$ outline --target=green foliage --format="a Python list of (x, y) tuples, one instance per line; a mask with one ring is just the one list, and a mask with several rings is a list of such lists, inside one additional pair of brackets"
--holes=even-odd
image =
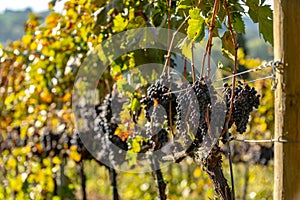
[(200, 9), (194, 8), (196, 9), (192, 9), (189, 11), (190, 17), (190, 18), (188, 21), (189, 27), (188, 25), (187, 33), (188, 37), (192, 39), (197, 42), (201, 41), (205, 35), (205, 23), (203, 17), (200, 16)]
[(264, 1), (254, 0), (250, 0), (252, 1), (245, 1), (246, 4), (249, 8), (248, 14), (254, 22), (259, 24), (259, 30), (260, 32), (263, 36), (265, 40), (271, 44), (273, 44), (273, 18), (273, 13), (271, 9), (270, 5), (263, 5), (264, 3)]

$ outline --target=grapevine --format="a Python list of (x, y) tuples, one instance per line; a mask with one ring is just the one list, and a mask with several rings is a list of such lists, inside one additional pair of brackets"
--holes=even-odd
[[(144, 1), (133, 3), (128, 1), (116, 6), (110, 1), (102, 2), (91, 0), (77, 2), (72, 0), (66, 2), (62, 15), (51, 11), (43, 24), (36, 15), (31, 15), (25, 24), (25, 35), (21, 39), (0, 48), (0, 97), (0, 148), (3, 173), (3, 185), (14, 187), (11, 191), (4, 188), (4, 199), (49, 198), (59, 193), (60, 187), (66, 187), (64, 171), (70, 159), (79, 169), (83, 199), (87, 199), (84, 165), (85, 160), (95, 160), (101, 166), (109, 164), (106, 168), (109, 172), (114, 199), (119, 199), (116, 168), (139, 161), (141, 155), (147, 158), (153, 171), (160, 199), (167, 199), (167, 183), (159, 166), (166, 161), (180, 162), (189, 156), (209, 175), (220, 199), (225, 199), (234, 196), (222, 171), (221, 140), (227, 144), (236, 132), (243, 134), (249, 130), (250, 114), (260, 106), (261, 97), (257, 89), (246, 83), (237, 82), (238, 54), (237, 34), (245, 32), (245, 26), (243, 17), (245, 13), (269, 27), (271, 17), (260, 14), (260, 19), (256, 19), (251, 12), (259, 10), (263, 3), (220, 0), (186, 1)], [(132, 41), (129, 35), (120, 39), (121, 45), (111, 48), (99, 45), (104, 40), (114, 43), (113, 36), (127, 31), (133, 28), (145, 28), (168, 28), (167, 45), (166, 50), (157, 49), (149, 51), (145, 46), (141, 45), (142, 49), (132, 51), (120, 56), (118, 51), (128, 48), (140, 38), (139, 32)], [(72, 103), (79, 101), (76, 95), (72, 98), (77, 72), (82, 66), (88, 75), (96, 73), (85, 66), (97, 64), (99, 60), (110, 64), (98, 81), (91, 83), (97, 85), (97, 102), (88, 103), (83, 106), (75, 105), (76, 119), (85, 129), (81, 129), (75, 126), (72, 110)], [(214, 85), (211, 62), (215, 38), (221, 39), (223, 56), (229, 58), (233, 63), (231, 70), (232, 74), (225, 78), (233, 78), (231, 83), (224, 84), (223, 93), (218, 93)], [(252, 163), (267, 164), (271, 158), (272, 147), (261, 147), (258, 153), (248, 146), (246, 152), (255, 152)], [(151, 73), (151, 77), (142, 77), (137, 65), (147, 63), (165, 63), (163, 69)], [(48, 190), (48, 185), (38, 184), (38, 173), (30, 171), (35, 165), (40, 168), (34, 171), (48, 171), (44, 175), (52, 188)], [(201, 63), (197, 63), (199, 53), (194, 49), (207, 39)], [(182, 81), (172, 79), (172, 68), (180, 70), (184, 67)], [(174, 49), (184, 55), (184, 66), (180, 66)], [(148, 38), (154, 44), (160, 39), (154, 34)], [(87, 65), (83, 61), (95, 52), (96, 59), (89, 60)], [(266, 35), (268, 27), (260, 30), (265, 39), (272, 42)], [(245, 162), (239, 155), (232, 154), (238, 162)], [(183, 33), (187, 36), (179, 41), (175, 37)], [(11, 177), (22, 177), (16, 185)], [(139, 87), (129, 88), (138, 79)], [(191, 72), (188, 72), (187, 62), (191, 61)], [(23, 166), (16, 166), (15, 162), (20, 160)], [(131, 79), (128, 83), (122, 79), (126, 76)], [(54, 6), (56, 1), (50, 1), (49, 7)], [(135, 157), (129, 157), (133, 153), (139, 154)], [(155, 156), (158, 151), (163, 157)], [(109, 60), (117, 55), (117, 60)], [(201, 64), (199, 72), (195, 68)], [(32, 190), (41, 191), (38, 195)], [(176, 29), (172, 36), (171, 29)], [(96, 156), (89, 153), (96, 152)], [(267, 6), (263, 9), (269, 11)]]

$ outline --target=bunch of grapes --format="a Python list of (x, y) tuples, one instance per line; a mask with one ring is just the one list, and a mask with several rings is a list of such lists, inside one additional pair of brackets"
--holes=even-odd
[[(258, 107), (260, 103), (260, 99), (259, 101), (260, 96), (257, 92), (254, 87), (250, 87), (248, 84), (244, 84), (240, 82), (239, 82), (237, 87), (236, 87), (234, 91), (233, 106), (232, 114), (230, 120), (228, 124), (228, 129), (234, 124), (236, 125), (237, 131), (238, 132), (242, 134), (246, 131), (248, 120), (249, 122), (250, 113), (252, 112), (253, 108), (258, 108)], [(227, 108), (227, 114), (229, 113), (232, 91), (231, 87), (227, 84), (224, 84), (224, 91), (223, 89), (224, 96), (224, 100), (226, 104)]]
[(141, 102), (145, 107), (145, 115), (148, 122), (146, 126), (147, 128), (146, 132), (149, 137), (150, 135), (150, 140), (153, 144), (155, 150), (162, 148), (168, 141), (168, 133), (163, 127), (165, 121), (166, 119), (169, 126), (174, 122), (177, 113), (176, 108), (177, 103), (176, 100), (176, 96), (172, 93), (170, 88), (171, 84), (166, 74), (163, 74), (156, 82), (148, 87), (147, 92), (147, 96), (143, 96)]
[(215, 101), (214, 93), (210, 91), (210, 82), (202, 80), (198, 80), (192, 85), (186, 83), (182, 85), (187, 89), (179, 94), (177, 98), (177, 105), (176, 109), (178, 114), (177, 123), (178, 136), (182, 136), (183, 142), (186, 144), (191, 142), (191, 139), (188, 134), (189, 132), (194, 134), (195, 138), (192, 144), (196, 147), (200, 145), (203, 141), (203, 137), (206, 135), (208, 130), (207, 121), (210, 121), (210, 117), (212, 101)]
[(104, 158), (108, 158), (113, 165), (119, 165), (124, 161), (125, 157), (125, 153), (128, 149), (127, 142), (122, 140), (118, 135), (115, 135), (115, 132), (118, 127), (117, 120), (118, 122), (118, 117), (120, 109), (116, 111), (112, 109), (112, 101), (114, 107), (118, 108), (122, 107), (123, 102), (117, 100), (118, 96), (116, 92), (112, 94), (108, 94), (101, 105), (97, 107), (98, 116), (97, 116), (95, 121), (96, 125), (94, 130), (97, 134), (95, 137), (98, 147), (97, 152), (99, 152), (100, 157)]
[[(151, 119), (152, 114), (150, 109), (153, 108), (154, 104), (162, 106), (166, 112), (166, 116), (165, 117), (168, 121), (168, 123), (175, 120), (176, 112), (176, 96), (172, 93), (170, 88), (171, 84), (166, 74), (163, 74), (155, 83), (150, 85), (147, 90), (147, 96), (143, 96), (143, 98), (141, 102), (144, 106), (145, 104), (145, 109), (146, 113), (145, 114), (148, 121), (151, 121), (150, 117)], [(170, 112), (171, 112), (171, 119), (170, 116)]]
[(197, 111), (199, 111), (199, 107), (196, 96), (195, 97), (194, 91), (191, 85), (187, 83), (184, 83), (183, 86), (186, 89), (179, 93), (177, 97), (177, 104), (176, 108), (177, 114), (177, 120), (176, 125), (177, 131), (176, 138), (177, 140), (180, 136), (182, 139), (184, 144), (189, 144), (191, 143), (191, 139), (188, 133), (189, 131), (193, 133), (197, 132), (197, 128), (199, 123), (200, 113)]

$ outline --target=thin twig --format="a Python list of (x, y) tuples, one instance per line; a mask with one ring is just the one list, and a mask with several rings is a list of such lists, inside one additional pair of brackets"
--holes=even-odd
[[(166, 2), (168, 5), (168, 17), (167, 21), (168, 25), (168, 47), (170, 44), (170, 35), (171, 19), (171, 12), (172, 0), (166, 0)], [(168, 71), (168, 79), (170, 76), (170, 55), (167, 59)]]
[(216, 17), (217, 14), (219, 9), (218, 10), (220, 0), (215, 0), (213, 10), (212, 20), (209, 26), (209, 37), (206, 46), (206, 50), (203, 56), (202, 65), (201, 73), (201, 77), (203, 77), (204, 71), (205, 62), (207, 54), (208, 54), (208, 63), (207, 72), (207, 76), (210, 77), (211, 66), (210, 65), (211, 54), (212, 42), (214, 27), (215, 27), (214, 25)]
[[(232, 42), (234, 46), (234, 68), (233, 75), (235, 75), (237, 72), (237, 49), (238, 49), (236, 40), (234, 32), (232, 27), (230, 13), (227, 2), (227, 0), (224, 0), (224, 5), (226, 12), (228, 20), (228, 27), (232, 38)], [(223, 129), (221, 135), (220, 133), (221, 138), (227, 131), (227, 128), (226, 128), (231, 118), (233, 107), (234, 91), (235, 89), (236, 77), (237, 76), (233, 76), (232, 85), (231, 97), (230, 102), (230, 107), (227, 119), (225, 123), (227, 123), (226, 124)]]
[(190, 18), (190, 16), (187, 16), (185, 19), (178, 28), (173, 34), (171, 41), (169, 45), (168, 52), (166, 58), (166, 63), (165, 61), (164, 67), (162, 73), (164, 73), (168, 65), (168, 60), (170, 59), (172, 46), (173, 46), (175, 38), (176, 37), (178, 33), (181, 29), (187, 22)]

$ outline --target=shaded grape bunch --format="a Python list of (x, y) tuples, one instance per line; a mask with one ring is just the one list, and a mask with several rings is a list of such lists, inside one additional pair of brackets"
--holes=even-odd
[[(195, 138), (193, 142), (193, 146), (198, 146), (202, 143), (204, 134), (205, 136), (207, 132), (206, 116), (210, 116), (210, 110), (212, 98), (211, 98), (209, 86), (211, 82), (206, 82), (202, 79), (197, 81), (192, 85), (186, 83), (182, 86), (187, 89), (184, 90), (178, 95), (177, 100), (177, 106), (176, 108), (178, 116), (176, 124), (177, 122), (178, 137), (181, 136), (183, 140), (183, 142), (187, 144), (191, 140), (188, 134), (189, 131), (194, 134)], [(214, 102), (216, 97), (213, 97)]]
[(149, 138), (151, 143), (155, 150), (161, 149), (168, 141), (168, 133), (163, 127), (165, 120), (167, 120), (169, 126), (175, 121), (176, 113), (176, 97), (168, 87), (172, 84), (164, 73), (155, 83), (150, 85), (147, 89), (147, 95), (142, 98), (141, 102), (145, 107), (145, 115), (148, 122), (146, 125), (146, 133)]
[[(160, 105), (165, 109), (166, 113), (166, 119), (168, 119), (168, 123), (175, 120), (176, 112), (176, 97), (171, 91), (169, 87), (170, 86), (170, 82), (165, 74), (163, 74), (155, 83), (150, 85), (147, 90), (147, 96), (143, 96), (143, 98), (141, 101), (142, 104), (145, 105), (145, 114), (148, 121), (151, 121), (151, 115), (152, 117), (151, 109), (154, 105), (155, 102)], [(169, 115), (171, 111), (172, 114), (171, 117), (171, 120)]]
[(177, 116), (176, 126), (177, 130), (176, 139), (182, 138), (184, 144), (188, 144), (192, 141), (188, 133), (189, 132), (196, 133), (199, 122), (200, 115), (198, 102), (193, 90), (192, 85), (188, 84), (189, 83), (184, 83), (182, 87), (186, 89), (179, 93), (177, 97), (177, 104), (176, 108)]
[[(231, 118), (228, 124), (228, 129), (234, 124), (235, 124), (237, 128), (237, 132), (241, 133), (241, 134), (245, 132), (247, 127), (247, 124), (249, 120), (250, 114), (253, 110), (253, 108), (258, 108), (258, 107), (260, 103), (260, 99), (259, 101), (260, 96), (257, 92), (254, 87), (250, 87), (248, 84), (244, 84), (240, 82), (239, 82), (237, 87), (236, 87), (234, 91), (233, 108)], [(227, 110), (227, 115), (228, 115), (230, 107), (230, 103), (232, 92), (232, 90), (228, 84), (224, 84), (224, 88), (225, 87), (223, 91), (224, 95), (224, 100), (226, 104)]]
[[(118, 92), (114, 91), (110, 94), (106, 95), (106, 96), (101, 105), (96, 107), (98, 114), (95, 120), (95, 124), (94, 131), (96, 134), (94, 137), (96, 143), (94, 151), (98, 152), (98, 155), (102, 158), (109, 160), (113, 166), (122, 164), (125, 160), (126, 152), (128, 149), (128, 145), (126, 141), (121, 139), (118, 135), (115, 135), (115, 131), (117, 130), (119, 121), (119, 116), (121, 109), (120, 109), (124, 103), (122, 99), (118, 97)], [(114, 107), (114, 109), (111, 108)]]
[[(210, 117), (210, 106), (212, 103), (212, 101), (215, 101), (214, 92), (214, 90), (210, 91), (209, 87), (211, 87), (212, 88), (209, 81), (205, 82), (203, 79), (199, 81), (197, 81), (193, 84), (193, 88), (198, 102), (200, 115), (199, 124), (200, 126), (205, 123), (207, 112), (207, 110)], [(211, 97), (212, 95), (212, 99)]]
[(112, 102), (114, 102), (114, 106), (119, 107), (121, 106), (116, 104), (120, 103), (122, 104), (123, 103), (121, 102), (116, 101), (117, 96), (113, 96), (113, 98), (111, 94), (108, 94), (105, 98), (103, 102), (100, 110), (99, 115), (100, 120), (98, 125), (100, 129), (100, 135), (101, 133), (106, 136), (107, 136), (110, 141), (117, 146), (125, 151), (129, 149), (126, 142), (121, 140), (118, 136), (114, 134), (117, 128), (118, 128), (118, 124), (116, 123), (117, 119), (119, 113), (112, 113)]
[(168, 133), (165, 129), (160, 129), (158, 133), (154, 135), (151, 136), (151, 140), (154, 144), (153, 143), (154, 147), (154, 150), (158, 150), (160, 149), (169, 142)]

